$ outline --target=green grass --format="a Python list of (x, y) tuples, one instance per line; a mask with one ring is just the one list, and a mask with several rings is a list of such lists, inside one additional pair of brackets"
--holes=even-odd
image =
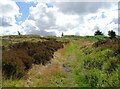
[[(74, 55), (74, 60), (71, 61), (70, 64), (69, 64), (72, 71), (71, 72), (72, 75), (70, 76), (74, 77), (73, 80), (75, 85), (79, 87), (116, 87), (120, 86), (119, 80), (120, 80), (119, 76), (119, 72), (120, 66), (119, 54), (116, 55), (114, 51), (108, 48), (99, 47), (95, 48), (94, 47), (89, 45), (89, 46), (84, 47), (80, 47), (83, 45), (78, 44), (74, 41), (72, 41), (69, 46), (65, 49), (66, 55), (70, 55), (72, 53), (73, 57)], [(96, 37), (90, 38), (92, 37), (88, 38), (85, 37), (81, 39), (96, 39)], [(103, 40), (104, 40), (104, 38), (100, 38)]]
[(2, 78), (2, 87), (23, 87), (24, 83), (23, 85), (24, 80), (22, 79), (19, 80), (7, 79)]
[(69, 35), (71, 36), (67, 35), (69, 36), (65, 36), (63, 37), (71, 40), (72, 39), (77, 40), (81, 39), (90, 41), (94, 41), (103, 40), (109, 37), (101, 35), (95, 36), (76, 36), (72, 35), (74, 36)]
[(73, 43), (72, 41), (69, 46), (67, 46), (69, 47), (65, 49), (67, 50), (65, 50), (67, 54), (72, 53), (77, 49), (77, 44)]

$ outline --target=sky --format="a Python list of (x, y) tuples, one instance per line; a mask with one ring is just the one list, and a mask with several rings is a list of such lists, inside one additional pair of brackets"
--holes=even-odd
[(99, 2), (102, 0), (97, 0), (97, 2), (86, 2), (74, 1), (70, 2), (69, 0), (65, 1), (58, 1), (52, 0), (52, 2), (49, 0), (43, 0), (45, 1), (39, 0), (26, 0), (22, 1), (18, 0), (19, 1), (13, 0), (5, 0), (2, 2), (0, 2), (0, 9), (1, 7), (0, 14), (0, 35), (16, 35), (18, 34), (17, 31), (24, 35), (27, 34), (37, 34), (43, 36), (53, 35), (54, 36), (61, 36), (61, 35), (63, 31), (64, 35), (69, 35), (88, 36), (93, 36), (95, 31), (98, 30), (99, 30), (105, 34), (106, 35), (108, 35), (108, 31), (111, 30), (115, 31), (117, 35), (119, 34), (120, 22), (120, 17), (118, 16), (118, 12), (120, 9), (118, 6), (118, 2)]

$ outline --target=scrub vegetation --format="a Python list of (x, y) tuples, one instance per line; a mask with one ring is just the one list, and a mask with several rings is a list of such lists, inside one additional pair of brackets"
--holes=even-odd
[(119, 74), (120, 68), (120, 49), (119, 45), (120, 41), (120, 37), (119, 36), (113, 37), (115, 38), (110, 38), (103, 35), (89, 36), (73, 36), (75, 35), (68, 36), (64, 35), (63, 37), (42, 37), (35, 35), (20, 35), (16, 36), (3, 36), (2, 39), (3, 44), (2, 47), (3, 52), (2, 53), (2, 83), (3, 87), (120, 87), (120, 78)]

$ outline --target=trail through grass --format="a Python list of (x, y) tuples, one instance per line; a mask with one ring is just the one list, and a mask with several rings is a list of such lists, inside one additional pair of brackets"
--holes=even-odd
[[(120, 85), (119, 81), (120, 81), (119, 73), (120, 67), (120, 59), (119, 52), (117, 55), (112, 49), (104, 47), (104, 43), (102, 46), (94, 47), (93, 44), (97, 41), (101, 39), (105, 39), (105, 37), (103, 37), (99, 39), (99, 37), (88, 37), (74, 38), (68, 39), (67, 37), (64, 39), (60, 38), (63, 40), (69, 40), (70, 42), (63, 47), (65, 48), (60, 49), (54, 53), (54, 56), (48, 64), (44, 66), (42, 65), (32, 65), (32, 67), (24, 78), (20, 80), (10, 81), (12, 83), (8, 84), (9, 81), (6, 80), (3, 84), (5, 86), (12, 86), (19, 87), (17, 86), (26, 87), (119, 87)], [(112, 46), (113, 47), (117, 47), (115, 42), (116, 45)], [(111, 39), (110, 42), (112, 42)], [(110, 46), (105, 46), (108, 47)]]

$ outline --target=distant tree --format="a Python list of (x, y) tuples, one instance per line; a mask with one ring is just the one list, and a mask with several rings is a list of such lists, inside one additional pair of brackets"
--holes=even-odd
[(103, 35), (103, 33), (98, 30), (94, 33), (95, 37), (97, 35)]
[(61, 35), (63, 37), (64, 36), (63, 31)]
[(108, 34), (110, 38), (116, 38), (116, 34), (113, 30), (109, 30), (111, 31), (108, 31)]
[(18, 30), (18, 35), (22, 35), (21, 34)]

